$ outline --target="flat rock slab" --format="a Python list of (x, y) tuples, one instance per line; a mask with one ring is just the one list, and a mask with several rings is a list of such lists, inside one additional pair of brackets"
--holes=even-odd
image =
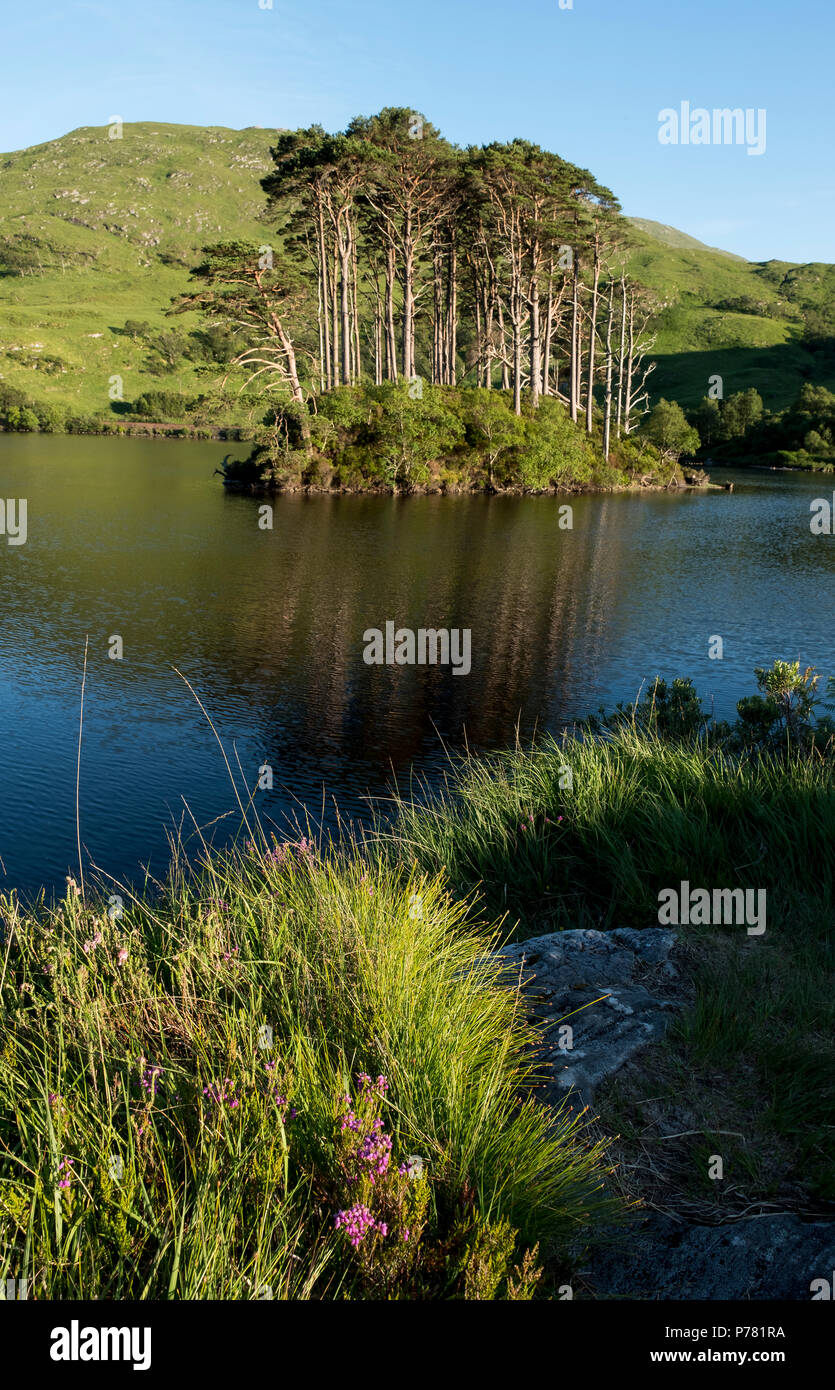
[[(655, 928), (644, 930), (618, 928), (611, 931), (575, 930), (545, 935), (504, 947), (499, 954), (520, 973), (530, 1020), (546, 1027), (543, 1057), (548, 1072), (543, 1099), (559, 1106), (573, 1090), (572, 1105), (580, 1109), (593, 1104), (595, 1088), (644, 1046), (661, 1038), (678, 1003), (671, 996), (678, 973), (669, 957), (676, 940), (676, 932)], [(570, 1038), (560, 1032), (565, 1024), (572, 1030)]]
[(813, 1298), (812, 1281), (835, 1278), (835, 1222), (807, 1222), (792, 1213), (746, 1218), (716, 1227), (685, 1225), (655, 1214), (626, 1238), (626, 1243), (597, 1250), (582, 1273), (598, 1299), (625, 1298), (644, 1300), (770, 1300), (809, 1301)]

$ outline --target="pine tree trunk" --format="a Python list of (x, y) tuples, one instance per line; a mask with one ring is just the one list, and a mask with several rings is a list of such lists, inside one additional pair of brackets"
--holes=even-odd
[(339, 261), (338, 248), (334, 246), (331, 289), (332, 293), (332, 316), (333, 346), (332, 353), (334, 386), (338, 385), (340, 352), (338, 296), (339, 274)]
[(443, 344), (444, 340), (442, 262), (441, 249), (436, 237), (433, 246), (433, 335), (432, 378), (433, 384), (441, 384), (445, 381), (444, 368), (444, 355)]
[(495, 301), (491, 294), (492, 279), (489, 284), (486, 276), (482, 281), (483, 330), (484, 336), (484, 385), (487, 390), (493, 389), (493, 319), (495, 311)]
[(554, 316), (553, 297), (553, 260), (549, 266), (548, 294), (546, 314), (543, 356), (543, 374), (542, 391), (545, 396), (550, 395), (550, 366)]
[(530, 286), (529, 299), (529, 353), (531, 406), (534, 410), (538, 407), (541, 390), (541, 343), (540, 302), (538, 276), (538, 253), (534, 253), (533, 270)]
[(356, 240), (354, 237), (352, 249), (352, 265), (353, 299), (352, 305), (353, 319), (354, 365), (354, 379), (358, 384), (362, 378), (361, 348), (358, 303), (358, 260)]
[(599, 296), (600, 261), (599, 241), (596, 237), (595, 242), (593, 273), (592, 298), (588, 344), (588, 391), (586, 405), (586, 430), (588, 434), (592, 434), (593, 424), (594, 384), (596, 336), (596, 326)]
[(616, 436), (620, 440), (622, 427), (624, 396), (624, 367), (626, 344), (626, 280), (623, 274), (620, 281), (621, 299), (621, 315), (620, 348), (618, 362), (617, 407), (616, 424)]
[(489, 392), (493, 390), (493, 336), (495, 336), (495, 330), (493, 326), (496, 316), (496, 307), (499, 302), (499, 296), (496, 291), (496, 276), (491, 264), (489, 284), (485, 280), (485, 341), (488, 348), (488, 356), (486, 356), (486, 378), (485, 385)]
[(396, 255), (394, 245), (388, 244), (386, 251), (386, 315), (385, 319), (386, 341), (386, 375), (388, 380), (397, 381), (398, 375), (395, 317), (394, 307), (396, 271)]
[(500, 296), (497, 300), (497, 310), (498, 322), (501, 345), (501, 389), (505, 391), (510, 390), (510, 380), (507, 357), (507, 341), (505, 329), (502, 303)]
[(517, 280), (512, 293), (512, 310), (513, 364), (513, 406), (515, 415), (521, 415), (522, 365), (523, 346), (522, 337), (522, 298), (521, 287)]
[(383, 355), (383, 311), (379, 280), (379, 267), (375, 259), (373, 267), (374, 287), (374, 373), (375, 386), (382, 385), (383, 375), (382, 359)]
[(634, 370), (634, 298), (630, 296), (628, 315), (628, 341), (626, 383), (624, 409), (624, 433), (628, 436), (630, 432), (630, 420), (632, 404), (632, 389)]
[(476, 378), (478, 386), (484, 386), (486, 355), (484, 339), (484, 330), (482, 318), (481, 301), (474, 275), (473, 300), (475, 312), (476, 332)]
[(578, 258), (575, 257), (573, 271), (573, 286), (570, 351), (570, 412), (572, 421), (576, 423), (578, 418), (579, 388), (578, 382), (579, 294), (579, 275)]
[(350, 279), (350, 254), (344, 250), (340, 250), (340, 288), (341, 346), (342, 350), (341, 359), (341, 380), (343, 385), (351, 385), (351, 351), (352, 347)]
[(319, 369), (320, 393), (325, 391), (325, 348), (324, 331), (322, 286), (321, 263), (317, 275), (317, 315), (319, 358)]
[(603, 444), (603, 452), (607, 462), (609, 461), (610, 449), (612, 409), (612, 382), (613, 368), (612, 345), (612, 333), (614, 310), (614, 284), (611, 282), (609, 290), (608, 311), (606, 329), (606, 381), (604, 405)]
[(317, 200), (318, 221), (319, 269), (319, 280), (323, 322), (322, 329), (324, 350), (323, 365), (324, 377), (328, 390), (334, 385), (331, 356), (331, 341), (329, 309), (328, 262), (323, 209), (320, 196)]
[(452, 239), (449, 254), (447, 294), (447, 384), (454, 387), (456, 382), (457, 336), (457, 248), (455, 242), (455, 231), (453, 227), (451, 235)]
[(405, 217), (403, 244), (403, 298), (402, 321), (402, 368), (404, 377), (410, 381), (414, 376), (414, 360), (413, 355), (414, 333), (414, 247), (412, 233), (412, 218), (411, 209), (407, 209)]

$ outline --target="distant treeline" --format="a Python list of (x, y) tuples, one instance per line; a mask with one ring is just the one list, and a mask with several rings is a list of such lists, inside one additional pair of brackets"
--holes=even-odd
[(653, 441), (659, 448), (727, 463), (755, 462), (827, 472), (835, 471), (835, 395), (824, 387), (808, 383), (803, 385), (793, 403), (781, 412), (767, 410), (759, 393), (754, 388), (731, 394), (725, 399), (704, 398), (696, 408), (686, 413), (678, 403), (660, 399), (641, 425), (641, 435)]
[(723, 403), (712, 400), (704, 400), (691, 418), (699, 433), (703, 450), (718, 460), (735, 461), (753, 456), (760, 462), (769, 462), (777, 466), (797, 467), (827, 472), (835, 471), (835, 394), (823, 386), (806, 383), (801, 388), (795, 401), (783, 411), (767, 411), (755, 389), (730, 397)]

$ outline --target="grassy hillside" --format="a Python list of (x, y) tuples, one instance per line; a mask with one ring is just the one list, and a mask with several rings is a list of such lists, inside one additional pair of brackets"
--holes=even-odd
[(713, 252), (746, 265), (745, 258), (718, 248), (709, 246), (676, 228), (647, 219), (632, 217), (628, 217), (627, 221), (640, 231), (645, 233), (652, 239), (673, 248)]
[[(754, 386), (771, 408), (782, 408), (794, 398), (805, 380), (832, 384), (802, 340), (803, 331), (816, 319), (831, 321), (835, 304), (835, 267), (827, 265), (796, 265), (778, 260), (754, 264), (705, 247), (670, 229), (632, 219), (634, 250), (631, 260), (631, 273), (656, 292), (664, 306), (657, 324), (658, 333), (654, 354), (659, 363), (652, 379), (653, 392), (693, 406), (706, 394), (710, 375), (722, 375), (725, 395)], [(675, 237), (692, 245), (671, 244)]]
[[(241, 131), (146, 122), (124, 125), (122, 139), (109, 139), (107, 127), (79, 129), (55, 141), (0, 158), (3, 195), (0, 217), (0, 382), (82, 414), (108, 412), (111, 376), (121, 374), (126, 401), (159, 388), (197, 396), (218, 373), (207, 363), (185, 361), (162, 371), (143, 341), (124, 332), (126, 321), (142, 320), (158, 331), (172, 328), (164, 314), (172, 298), (183, 290), (200, 248), (220, 235), (262, 243), (270, 236), (260, 217), (265, 202), (258, 182), (270, 166), (268, 150), (273, 132), (252, 127)], [(752, 263), (704, 245), (676, 229), (641, 219), (631, 219), (631, 273), (655, 291), (664, 307), (659, 317), (653, 392), (693, 405), (706, 393), (708, 376), (721, 373), (727, 394), (755, 385), (769, 406), (783, 407), (807, 378), (829, 384), (800, 338), (810, 318), (827, 320), (835, 299), (835, 266)], [(195, 330), (198, 321), (186, 315), (175, 322), (179, 331)]]
[[(144, 320), (161, 329), (172, 326), (163, 317), (172, 297), (183, 289), (199, 248), (220, 234), (262, 242), (265, 232), (256, 220), (264, 202), (258, 181), (268, 169), (270, 132), (139, 123), (125, 126), (122, 140), (109, 140), (107, 127), (78, 129), (61, 139), (1, 158), (3, 206), (0, 225), (0, 380), (29, 391), (40, 400), (55, 400), (84, 412), (107, 410), (110, 375), (121, 373), (127, 400), (159, 387), (196, 393), (205, 388), (196, 365), (188, 363), (161, 379), (146, 367), (147, 349), (121, 332), (126, 320)], [(197, 325), (196, 317), (176, 322), (184, 330)]]

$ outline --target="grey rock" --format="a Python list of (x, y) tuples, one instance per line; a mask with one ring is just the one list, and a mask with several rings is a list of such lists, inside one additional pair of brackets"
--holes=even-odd
[[(596, 1087), (646, 1045), (664, 1036), (672, 1011), (682, 1003), (678, 969), (670, 957), (677, 937), (671, 930), (618, 928), (607, 933), (584, 929), (546, 935), (503, 948), (501, 955), (521, 980), (530, 1019), (546, 1027), (543, 1055), (546, 1077), (543, 1099), (554, 1105), (591, 1106)], [(795, 1213), (747, 1217), (718, 1226), (696, 1225), (654, 1213), (626, 1229), (597, 1236), (592, 1253), (583, 1256), (579, 1272), (590, 1297), (642, 1300), (811, 1300), (813, 1280), (826, 1280), (835, 1286), (835, 1221), (803, 1220)], [(573, 1029), (573, 1048), (560, 1050), (558, 1025), (566, 1023)]]
[(631, 1232), (626, 1241), (596, 1251), (581, 1272), (596, 1298), (624, 1297), (641, 1300), (769, 1300), (810, 1301), (814, 1279), (835, 1279), (835, 1223), (827, 1221), (805, 1221), (791, 1213), (746, 1218), (715, 1227), (682, 1224), (661, 1215), (652, 1215), (638, 1232)]
[[(531, 1020), (545, 1026), (543, 1057), (546, 1067), (545, 1101), (561, 1106), (572, 1091), (571, 1104), (580, 1110), (593, 1103), (595, 1088), (644, 1046), (663, 1037), (675, 1000), (652, 993), (636, 976), (649, 974), (661, 980), (677, 936), (673, 931), (652, 928), (642, 931), (622, 927), (612, 931), (578, 930), (549, 934), (502, 948), (501, 955), (520, 974)], [(560, 1048), (560, 1025), (572, 1028), (571, 1047)]]

